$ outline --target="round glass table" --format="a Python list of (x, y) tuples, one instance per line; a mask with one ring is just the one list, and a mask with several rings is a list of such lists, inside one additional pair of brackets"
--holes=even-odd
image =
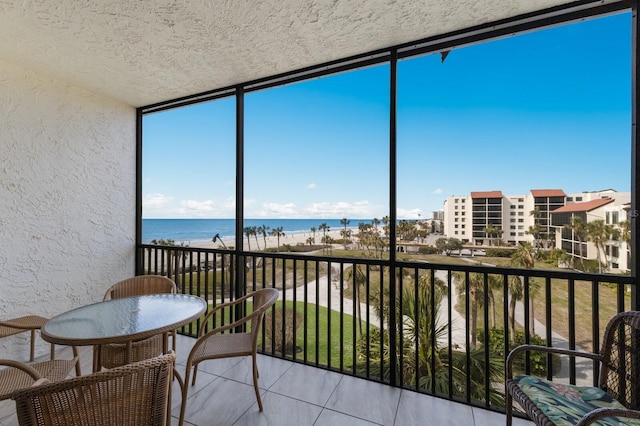
[(206, 311), (207, 303), (204, 299), (196, 296), (180, 294), (158, 294), (131, 297), (100, 302), (80, 307), (55, 316), (45, 323), (41, 330), (42, 339), (52, 343), (75, 346), (96, 345), (111, 343), (129, 343), (174, 330), (193, 321)]

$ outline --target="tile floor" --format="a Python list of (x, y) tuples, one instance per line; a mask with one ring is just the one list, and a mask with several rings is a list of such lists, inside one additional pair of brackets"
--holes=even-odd
[[(252, 385), (251, 364), (249, 357), (209, 361), (200, 365), (197, 384), (189, 389), (185, 420), (185, 425), (210, 426), (220, 425), (339, 426), (393, 425), (398, 426), (422, 425), (489, 426), (506, 424), (504, 415), (360, 379), (261, 355), (258, 361), (260, 373), (259, 384), (265, 411), (259, 412)], [(13, 401), (0, 401), (0, 426), (17, 426)], [(178, 335), (178, 372), (183, 375), (186, 357), (194, 339)], [(172, 424), (177, 425), (181, 401), (178, 384), (175, 380), (172, 392)], [(91, 371), (91, 348), (81, 348), (83, 374)], [(533, 424), (516, 418), (514, 426), (527, 426)], [(65, 348), (59, 356), (65, 356)]]

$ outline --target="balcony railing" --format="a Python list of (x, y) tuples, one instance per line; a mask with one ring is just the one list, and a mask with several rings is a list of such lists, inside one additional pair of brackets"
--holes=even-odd
[[(265, 319), (259, 349), (263, 353), (282, 358), (498, 411), (504, 411), (504, 360), (510, 349), (522, 342), (589, 351), (598, 350), (603, 329), (611, 316), (631, 308), (630, 292), (635, 280), (631, 276), (586, 274), (565, 270), (535, 270), (507, 268), (475, 263), (453, 264), (324, 256), (287, 253), (239, 252), (227, 250), (140, 245), (140, 274), (166, 274), (177, 283), (180, 292), (199, 295), (214, 305), (258, 288), (273, 287), (281, 290), (281, 299)], [(549, 358), (527, 358), (520, 361), (519, 370), (573, 383), (596, 385), (598, 370), (594, 363), (581, 364), (574, 359)], [(181, 333), (195, 336), (199, 322), (182, 328)], [(237, 313), (229, 312), (213, 320), (219, 323), (230, 322)]]

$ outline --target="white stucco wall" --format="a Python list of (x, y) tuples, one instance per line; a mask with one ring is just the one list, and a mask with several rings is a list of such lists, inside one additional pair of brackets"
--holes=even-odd
[[(131, 107), (0, 60), (0, 318), (4, 319), (31, 314), (50, 317), (75, 307), (100, 300), (109, 284), (134, 274), (135, 211), (135, 109)], [(28, 359), (28, 332), (0, 340), (0, 358)], [(47, 353), (49, 346), (38, 337), (37, 354)]]

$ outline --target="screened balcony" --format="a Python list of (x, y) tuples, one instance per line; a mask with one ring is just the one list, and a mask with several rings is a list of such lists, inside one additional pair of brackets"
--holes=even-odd
[[(282, 290), (282, 301), (264, 332), (261, 360), (284, 370), (316, 370), (354, 386), (375, 386), (408, 398), (425, 398), (420, 406), (449, 399), (466, 418), (455, 422), (475, 425), (482, 416), (501, 416), (501, 379), (486, 372), (472, 376), (474, 359), (487, 368), (493, 361), (492, 344), (507, 350), (519, 340), (587, 349), (598, 348), (600, 330), (614, 312), (637, 308), (637, 134), (637, 1), (473, 1), (452, 8), (448, 2), (372, 4), (368, 1), (326, 4), (294, 2), (278, 7), (264, 3), (245, 9), (229, 2), (220, 8), (194, 1), (157, 7), (120, 1), (81, 7), (71, 0), (51, 4), (6, 4), (0, 16), (1, 123), (4, 154), (0, 175), (0, 208), (2, 317), (14, 317), (30, 313), (51, 316), (101, 299), (107, 285), (135, 274), (162, 273), (176, 280), (182, 292), (200, 295), (213, 303), (265, 285)], [(337, 166), (325, 162), (327, 173), (344, 175), (344, 182), (331, 188), (354, 187), (376, 204), (349, 200), (348, 207), (381, 205), (395, 235), (402, 218), (427, 212), (413, 209), (408, 201), (440, 195), (449, 176), (464, 176), (469, 185), (449, 189), (461, 197), (471, 191), (497, 191), (520, 175), (530, 177), (525, 190), (573, 185), (589, 192), (609, 187), (607, 177), (621, 170), (626, 174), (618, 191), (631, 194), (628, 209), (631, 226), (625, 273), (584, 273), (565, 268), (533, 269), (400, 257), (400, 243), (392, 238), (380, 258), (325, 254), (265, 253), (245, 245), (244, 221), (252, 216), (251, 197), (272, 187), (285, 192), (298, 176), (285, 175), (286, 166), (296, 165), (304, 173), (306, 161), (295, 148), (276, 151), (301, 123), (290, 120), (289, 112), (319, 106), (324, 114), (339, 111), (333, 103), (314, 102), (317, 85), (327, 84), (332, 93), (342, 86), (376, 96), (377, 108), (315, 122), (304, 139), (320, 157), (324, 145), (311, 139), (318, 129), (335, 129), (328, 139), (366, 134), (370, 147), (356, 154), (376, 154), (366, 170), (355, 172), (355, 154), (347, 155), (345, 138), (333, 154), (348, 160)], [(225, 204), (236, 226), (233, 248), (159, 247), (143, 239), (142, 220), (171, 197), (158, 196), (146, 172), (160, 169), (158, 176), (188, 176), (181, 193), (208, 187), (212, 199), (180, 198), (182, 209)], [(453, 87), (482, 88), (484, 80), (473, 80), (482, 69), (518, 86), (502, 86), (502, 93), (518, 94), (518, 87), (536, 85), (538, 71), (558, 77), (547, 81), (559, 90), (584, 76), (582, 88), (593, 87), (620, 102), (601, 102), (603, 115), (550, 115), (554, 120), (524, 125), (516, 115), (486, 114), (474, 101), (491, 99), (494, 92), (447, 91)], [(614, 20), (623, 30), (614, 42), (602, 45), (600, 34), (579, 45), (548, 44), (551, 50), (572, 54), (580, 49), (604, 66), (613, 62), (621, 78), (604, 79), (582, 62), (568, 71), (544, 60), (547, 52), (526, 44), (512, 50), (513, 56), (492, 55), (492, 47), (527, 35), (554, 34)], [(592, 382), (594, 367), (567, 362), (543, 372), (577, 382)], [(175, 136), (164, 162), (154, 162), (154, 155), (162, 150), (148, 124), (169, 117), (164, 133)], [(219, 110), (194, 126), (179, 127), (171, 114), (211, 106)], [(410, 309), (424, 306), (415, 295), (423, 292), (430, 308), (423, 333), (411, 334)], [(18, 337), (0, 340), (3, 356), (24, 360), (29, 344)], [(529, 136), (559, 123), (570, 123), (544, 149)], [(295, 87), (307, 89), (310, 97), (278, 105), (269, 95)], [(213, 142), (203, 150), (191, 149), (192, 130), (203, 124)], [(466, 224), (445, 224), (446, 235), (472, 238), (471, 210)], [(430, 114), (412, 115), (411, 95), (432, 101)], [(452, 122), (440, 112), (465, 102), (469, 113)], [(603, 133), (584, 131), (610, 113), (615, 117)], [(329, 403), (313, 405), (381, 424)], [(522, 292), (512, 310), (509, 285), (520, 281)], [(438, 183), (427, 193), (406, 190), (414, 183)], [(374, 76), (373, 84), (349, 85), (343, 79)], [(505, 68), (523, 56), (537, 67)], [(352, 125), (353, 134), (331, 127), (339, 118)], [(592, 92), (575, 91), (574, 103), (589, 102)], [(567, 181), (548, 180), (550, 169), (566, 172)], [(216, 180), (193, 172), (211, 169), (224, 171)], [(590, 153), (588, 163), (574, 164), (577, 151)], [(193, 336), (195, 324), (180, 331), (182, 343)], [(481, 141), (471, 137), (486, 130), (481, 119), (494, 124)], [(183, 150), (199, 167), (177, 162)], [(217, 264), (215, 272), (198, 271), (203, 262)], [(269, 206), (285, 212), (290, 204), (285, 199)], [(535, 99), (552, 110), (559, 99)], [(326, 204), (315, 194), (308, 203), (322, 209)], [(346, 210), (328, 210), (338, 217), (354, 217)], [(419, 139), (407, 138), (406, 129), (419, 129)], [(513, 154), (508, 160), (492, 156), (496, 150)], [(514, 239), (526, 239), (525, 230), (514, 228)], [(36, 349), (44, 357), (49, 347), (41, 341)], [(429, 157), (417, 153), (423, 144), (431, 148)], [(326, 322), (313, 321), (322, 307)], [(357, 92), (337, 93), (336, 102)], [(501, 225), (506, 231), (511, 218), (503, 216)], [(420, 357), (421, 349), (441, 356)], [(588, 134), (577, 146), (573, 136)], [(267, 164), (270, 172), (253, 176)], [(418, 81), (407, 77), (417, 68)], [(259, 138), (270, 131), (269, 144)], [(491, 239), (483, 225), (482, 240)], [(507, 124), (513, 133), (499, 132)], [(545, 367), (556, 360), (540, 360)]]

